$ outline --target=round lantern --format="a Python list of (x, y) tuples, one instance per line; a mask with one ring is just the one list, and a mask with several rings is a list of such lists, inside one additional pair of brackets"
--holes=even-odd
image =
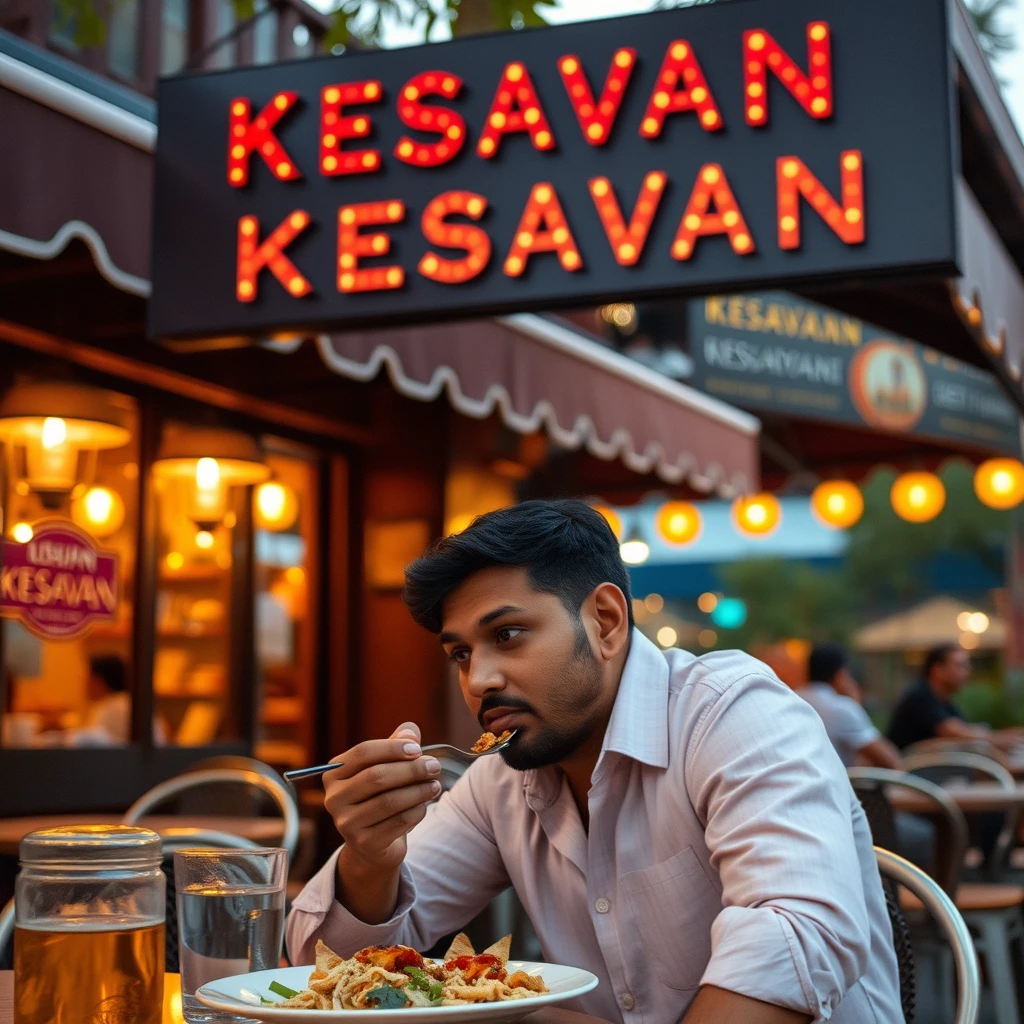
[(767, 535), (774, 531), (781, 522), (782, 512), (780, 503), (774, 495), (765, 493), (737, 498), (732, 505), (732, 514), (735, 527), (741, 533), (748, 536), (759, 537)]
[(899, 476), (893, 484), (890, 493), (891, 504), (896, 514), (908, 522), (923, 523), (932, 520), (943, 510), (946, 498), (945, 488), (941, 480), (933, 474), (926, 472), (909, 472)]
[(1020, 461), (1010, 458), (995, 458), (984, 462), (975, 470), (974, 487), (977, 496), (982, 503), (994, 509), (1005, 510), (1015, 507), (1024, 499), (1024, 466)]
[(816, 487), (811, 495), (810, 502), (812, 510), (819, 520), (829, 526), (842, 529), (850, 528), (861, 518), (864, 508), (863, 496), (857, 486), (847, 481), (835, 480), (823, 482)]
[(124, 501), (116, 491), (104, 486), (93, 486), (72, 504), (71, 515), (73, 521), (95, 537), (106, 537), (117, 532), (124, 523), (126, 511)]
[(658, 511), (656, 517), (656, 529), (663, 540), (672, 545), (683, 546), (690, 544), (698, 538), (701, 532), (702, 522), (700, 513), (696, 506), (688, 502), (674, 501), (665, 504)]
[(256, 524), (259, 529), (277, 532), (286, 530), (293, 526), (298, 517), (299, 507), (298, 498), (293, 488), (276, 481), (269, 481), (258, 486), (254, 493), (254, 516)]

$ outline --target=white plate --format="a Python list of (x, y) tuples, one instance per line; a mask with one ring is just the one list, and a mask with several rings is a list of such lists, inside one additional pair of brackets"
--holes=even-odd
[(273, 1024), (297, 1024), (316, 1021), (320, 1024), (350, 1020), (355, 1016), (365, 1016), (383, 1024), (396, 1024), (428, 1018), (436, 1024), (471, 1024), (476, 1021), (494, 1024), (517, 1020), (541, 1007), (577, 998), (597, 987), (598, 978), (589, 972), (568, 966), (531, 962), (509, 961), (509, 973), (519, 970), (532, 974), (541, 973), (550, 993), (514, 1001), (450, 1007), (355, 1010), (316, 1010), (282, 1009), (260, 1004), (260, 994), (267, 998), (278, 998), (268, 990), (271, 980), (296, 991), (304, 989), (313, 967), (284, 968), (219, 979), (201, 986), (195, 994), (207, 1007)]

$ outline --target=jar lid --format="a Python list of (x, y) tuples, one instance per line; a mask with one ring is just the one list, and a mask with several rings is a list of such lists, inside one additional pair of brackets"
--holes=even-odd
[(108, 866), (115, 863), (139, 865), (155, 865), (161, 863), (162, 847), (160, 836), (152, 830), (134, 826), (115, 824), (86, 824), (61, 826), (34, 831), (23, 837), (20, 844), (20, 863), (24, 865), (52, 862), (73, 862), (81, 868)]

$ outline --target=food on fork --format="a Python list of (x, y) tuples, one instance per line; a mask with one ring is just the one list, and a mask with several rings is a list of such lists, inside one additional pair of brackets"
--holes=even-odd
[(427, 959), (409, 947), (399, 945), (365, 948), (345, 960), (318, 940), (316, 948), (316, 965), (304, 990), (274, 1004), (278, 1007), (304, 1009), (398, 1009), (412, 1007), (456, 1006), (517, 1000), (547, 993), (548, 989), (539, 975), (516, 971), (510, 976), (507, 971), (512, 936), (507, 936), (480, 954), (476, 954), (466, 935), (459, 934), (440, 963)]
[(499, 737), (489, 731), (483, 733), (481, 737), (476, 741), (471, 748), (472, 753), (484, 753), (505, 742), (510, 739), (513, 734), (511, 730), (505, 730)]

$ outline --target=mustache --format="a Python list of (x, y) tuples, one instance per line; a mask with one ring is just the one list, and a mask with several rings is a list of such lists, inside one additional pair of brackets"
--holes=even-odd
[(483, 697), (478, 713), (478, 721), (484, 729), (484, 718), (487, 713), (498, 708), (528, 712), (536, 714), (534, 707), (525, 699), (511, 695), (494, 694)]

